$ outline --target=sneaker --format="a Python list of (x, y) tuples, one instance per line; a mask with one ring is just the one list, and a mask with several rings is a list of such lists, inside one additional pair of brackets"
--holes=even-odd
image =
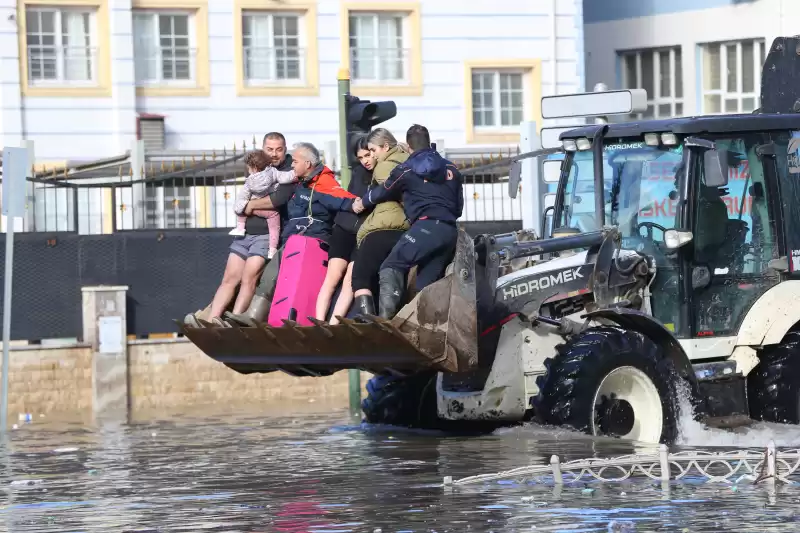
[(229, 235), (236, 236), (243, 236), (247, 235), (245, 229), (236, 227), (232, 229), (229, 233)]

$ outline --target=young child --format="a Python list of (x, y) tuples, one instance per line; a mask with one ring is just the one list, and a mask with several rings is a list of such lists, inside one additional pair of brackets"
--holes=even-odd
[[(280, 171), (273, 167), (269, 166), (269, 158), (261, 151), (254, 151), (247, 154), (245, 161), (248, 175), (243, 186), (238, 193), (234, 206), (234, 211), (237, 215), (237, 226), (229, 232), (230, 235), (241, 236), (246, 235), (244, 210), (249, 200), (256, 198), (262, 198), (274, 192), (280, 184), (287, 184), (295, 182), (296, 178), (293, 170), (287, 171)], [(280, 218), (277, 210), (254, 210), (252, 214), (266, 219), (269, 230), (269, 246), (268, 259), (272, 258), (276, 252), (281, 230), (280, 225)]]

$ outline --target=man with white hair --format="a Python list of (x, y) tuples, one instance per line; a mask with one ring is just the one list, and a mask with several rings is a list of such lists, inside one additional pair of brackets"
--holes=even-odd
[(283, 249), (287, 240), (293, 235), (300, 235), (321, 239), (327, 243), (331, 236), (334, 219), (339, 211), (352, 211), (353, 202), (356, 197), (339, 185), (332, 170), (322, 164), (319, 150), (311, 143), (302, 142), (294, 145), (292, 156), (292, 167), (298, 180), (294, 194), (287, 204), (287, 219), (283, 228), (278, 251), (265, 268), (248, 309), (243, 315), (225, 314), (226, 319), (248, 324), (252, 321), (264, 322), (267, 317), (277, 281)]

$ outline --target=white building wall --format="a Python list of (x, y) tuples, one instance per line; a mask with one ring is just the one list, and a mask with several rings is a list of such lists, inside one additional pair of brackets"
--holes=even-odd
[(621, 88), (621, 73), (617, 55), (619, 51), (672, 46), (682, 46), (683, 75), (684, 115), (698, 114), (702, 112), (701, 98), (700, 45), (706, 43), (761, 38), (765, 39), (767, 51), (775, 37), (800, 34), (800, 0), (754, 0), (725, 6), (630, 18), (585, 24), (586, 62), (586, 85), (591, 87), (600, 82), (606, 83), (610, 88)]
[(21, 146), (22, 134), (22, 121), (19, 70), (19, 53), (17, 35), (16, 12), (16, 0), (0, 0), (0, 137), (3, 141), (2, 145)]
[[(108, 11), (111, 60), (111, 97), (21, 96), (16, 25), (8, 16), (16, 13), (15, 0), (0, 0), (3, 30), (0, 34), (2, 62), (2, 123), (0, 127), (0, 144), (18, 145), (23, 138), (35, 140), (37, 160), (87, 160), (116, 155), (129, 148), (135, 137), (137, 113), (165, 114), (167, 148), (207, 150), (233, 147), (271, 130), (283, 131), (290, 143), (303, 140), (320, 145), (337, 138), (337, 72), (341, 65), (340, 2), (336, 0), (317, 1), (317, 31), (319, 94), (314, 96), (237, 96), (235, 76), (233, 0), (207, 0), (208, 43), (198, 42), (196, 46), (208, 48), (211, 93), (207, 96), (135, 96), (131, 0), (103, 0)], [(399, 115), (385, 125), (400, 137), (411, 123), (425, 123), (435, 139), (443, 139), (447, 149), (475, 146), (517, 144), (518, 127), (512, 128), (510, 136), (492, 142), (469, 141), (465, 103), (465, 63), (471, 61), (541, 60), (541, 95), (583, 91), (583, 26), (581, 0), (421, 0), (422, 83), (425, 90), (421, 96), (359, 96), (373, 100), (395, 100)], [(526, 101), (526, 105), (538, 107), (539, 102)]]

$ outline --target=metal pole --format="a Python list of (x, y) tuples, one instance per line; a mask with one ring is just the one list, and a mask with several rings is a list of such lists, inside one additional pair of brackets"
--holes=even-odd
[[(6, 241), (3, 309), (3, 338), (2, 371), (2, 395), (0, 399), (0, 432), (7, 432), (8, 396), (8, 381), (10, 361), (10, 341), (11, 319), (12, 289), (14, 233), (15, 218), (9, 213), (6, 219)], [(13, 185), (13, 177), (8, 185), (8, 191)]]
[[(347, 134), (346, 97), (350, 92), (350, 75), (349, 70), (344, 68), (339, 70), (337, 78), (338, 82), (339, 135), (340, 182), (342, 187), (346, 189), (348, 188), (351, 176), (351, 170), (349, 166)], [(361, 396), (360, 373), (358, 369), (348, 369), (349, 387), (349, 404), (351, 415), (356, 416), (361, 412)]]
[(341, 186), (346, 189), (348, 188), (351, 175), (350, 168), (348, 164), (347, 128), (346, 105), (346, 101), (345, 97), (350, 94), (350, 74), (348, 69), (340, 69), (337, 76), (338, 82), (338, 99), (339, 121), (339, 142), (340, 164), (340, 176)]

